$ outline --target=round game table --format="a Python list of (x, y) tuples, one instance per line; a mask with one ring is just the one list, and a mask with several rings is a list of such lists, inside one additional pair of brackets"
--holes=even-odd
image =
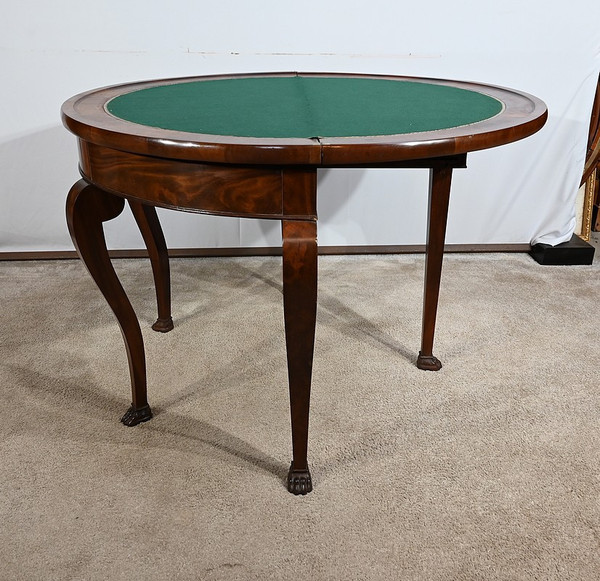
[(130, 427), (153, 417), (147, 398), (144, 346), (138, 320), (109, 260), (102, 224), (120, 214), (127, 199), (150, 254), (156, 288), (159, 317), (152, 328), (163, 333), (172, 330), (168, 252), (155, 207), (218, 215), (281, 220), (282, 226), (284, 311), (291, 412), (293, 458), (288, 477), (288, 491), (302, 495), (313, 490), (307, 459), (309, 407), (317, 299), (317, 169), (343, 167), (378, 168), (426, 168), (430, 170), (428, 221), (422, 339), (416, 366), (425, 370), (439, 370), (442, 364), (432, 353), (452, 171), (466, 166), (467, 153), (516, 141), (537, 132), (546, 122), (547, 111), (543, 101), (519, 91), (480, 84), (444, 80), (386, 76), (312, 73), (269, 73), (160, 80), (127, 84), (95, 90), (73, 97), (62, 106), (63, 124), (78, 137), (81, 179), (72, 187), (67, 200), (67, 222), (79, 254), (116, 316), (125, 341), (132, 384), (132, 404), (121, 420)]

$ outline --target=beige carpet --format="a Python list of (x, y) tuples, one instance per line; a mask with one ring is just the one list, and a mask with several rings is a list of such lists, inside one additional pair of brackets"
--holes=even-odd
[(149, 393), (156, 418), (132, 429), (118, 423), (130, 400), (127, 367), (119, 327), (79, 261), (0, 263), (1, 334), (0, 387), (0, 580), (412, 580), (597, 580), (600, 574), (600, 261), (589, 267), (541, 267), (524, 254), (456, 255), (446, 256), (435, 351), (445, 365), (439, 373), (420, 371), (413, 366), (419, 345), (423, 256), (322, 257), (309, 452), (315, 490), (305, 498), (289, 495), (284, 484), (291, 450), (282, 317), (280, 263), (278, 258), (182, 259), (172, 261), (175, 330), (165, 336), (149, 330), (155, 311), (149, 263), (127, 259), (115, 263), (143, 325), (149, 363)]

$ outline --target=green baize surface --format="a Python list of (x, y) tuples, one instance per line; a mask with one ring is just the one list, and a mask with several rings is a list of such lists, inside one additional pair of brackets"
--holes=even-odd
[(387, 135), (429, 131), (471, 124), (497, 115), (502, 110), (503, 104), (495, 98), (473, 91), (428, 83), (382, 79), (289, 76), (285, 77), (255, 77), (197, 81), (161, 85), (124, 94), (109, 101), (106, 109), (114, 116), (137, 124), (171, 130), (216, 135), (273, 138), (312, 138)]

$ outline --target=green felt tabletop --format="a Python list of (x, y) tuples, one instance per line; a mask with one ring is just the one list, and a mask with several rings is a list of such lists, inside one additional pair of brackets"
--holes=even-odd
[(308, 138), (389, 135), (438, 130), (470, 124), (490, 118), (501, 112), (503, 105), (499, 100), (478, 92), (439, 84), (401, 80), (338, 77), (274, 76), (207, 80), (160, 85), (123, 94), (108, 102), (107, 109), (113, 116), (138, 124), (172, 130), (215, 135), (273, 138)]

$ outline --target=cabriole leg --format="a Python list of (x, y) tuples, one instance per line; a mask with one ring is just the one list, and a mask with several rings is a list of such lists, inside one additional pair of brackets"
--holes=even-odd
[(111, 263), (106, 245), (102, 223), (119, 215), (124, 208), (124, 200), (89, 184), (81, 179), (71, 189), (68, 196), (66, 211), (69, 230), (78, 253), (118, 320), (126, 347), (132, 387), (132, 404), (121, 420), (125, 425), (132, 426), (149, 419), (153, 416), (147, 400), (145, 358), (143, 340), (137, 318)]

